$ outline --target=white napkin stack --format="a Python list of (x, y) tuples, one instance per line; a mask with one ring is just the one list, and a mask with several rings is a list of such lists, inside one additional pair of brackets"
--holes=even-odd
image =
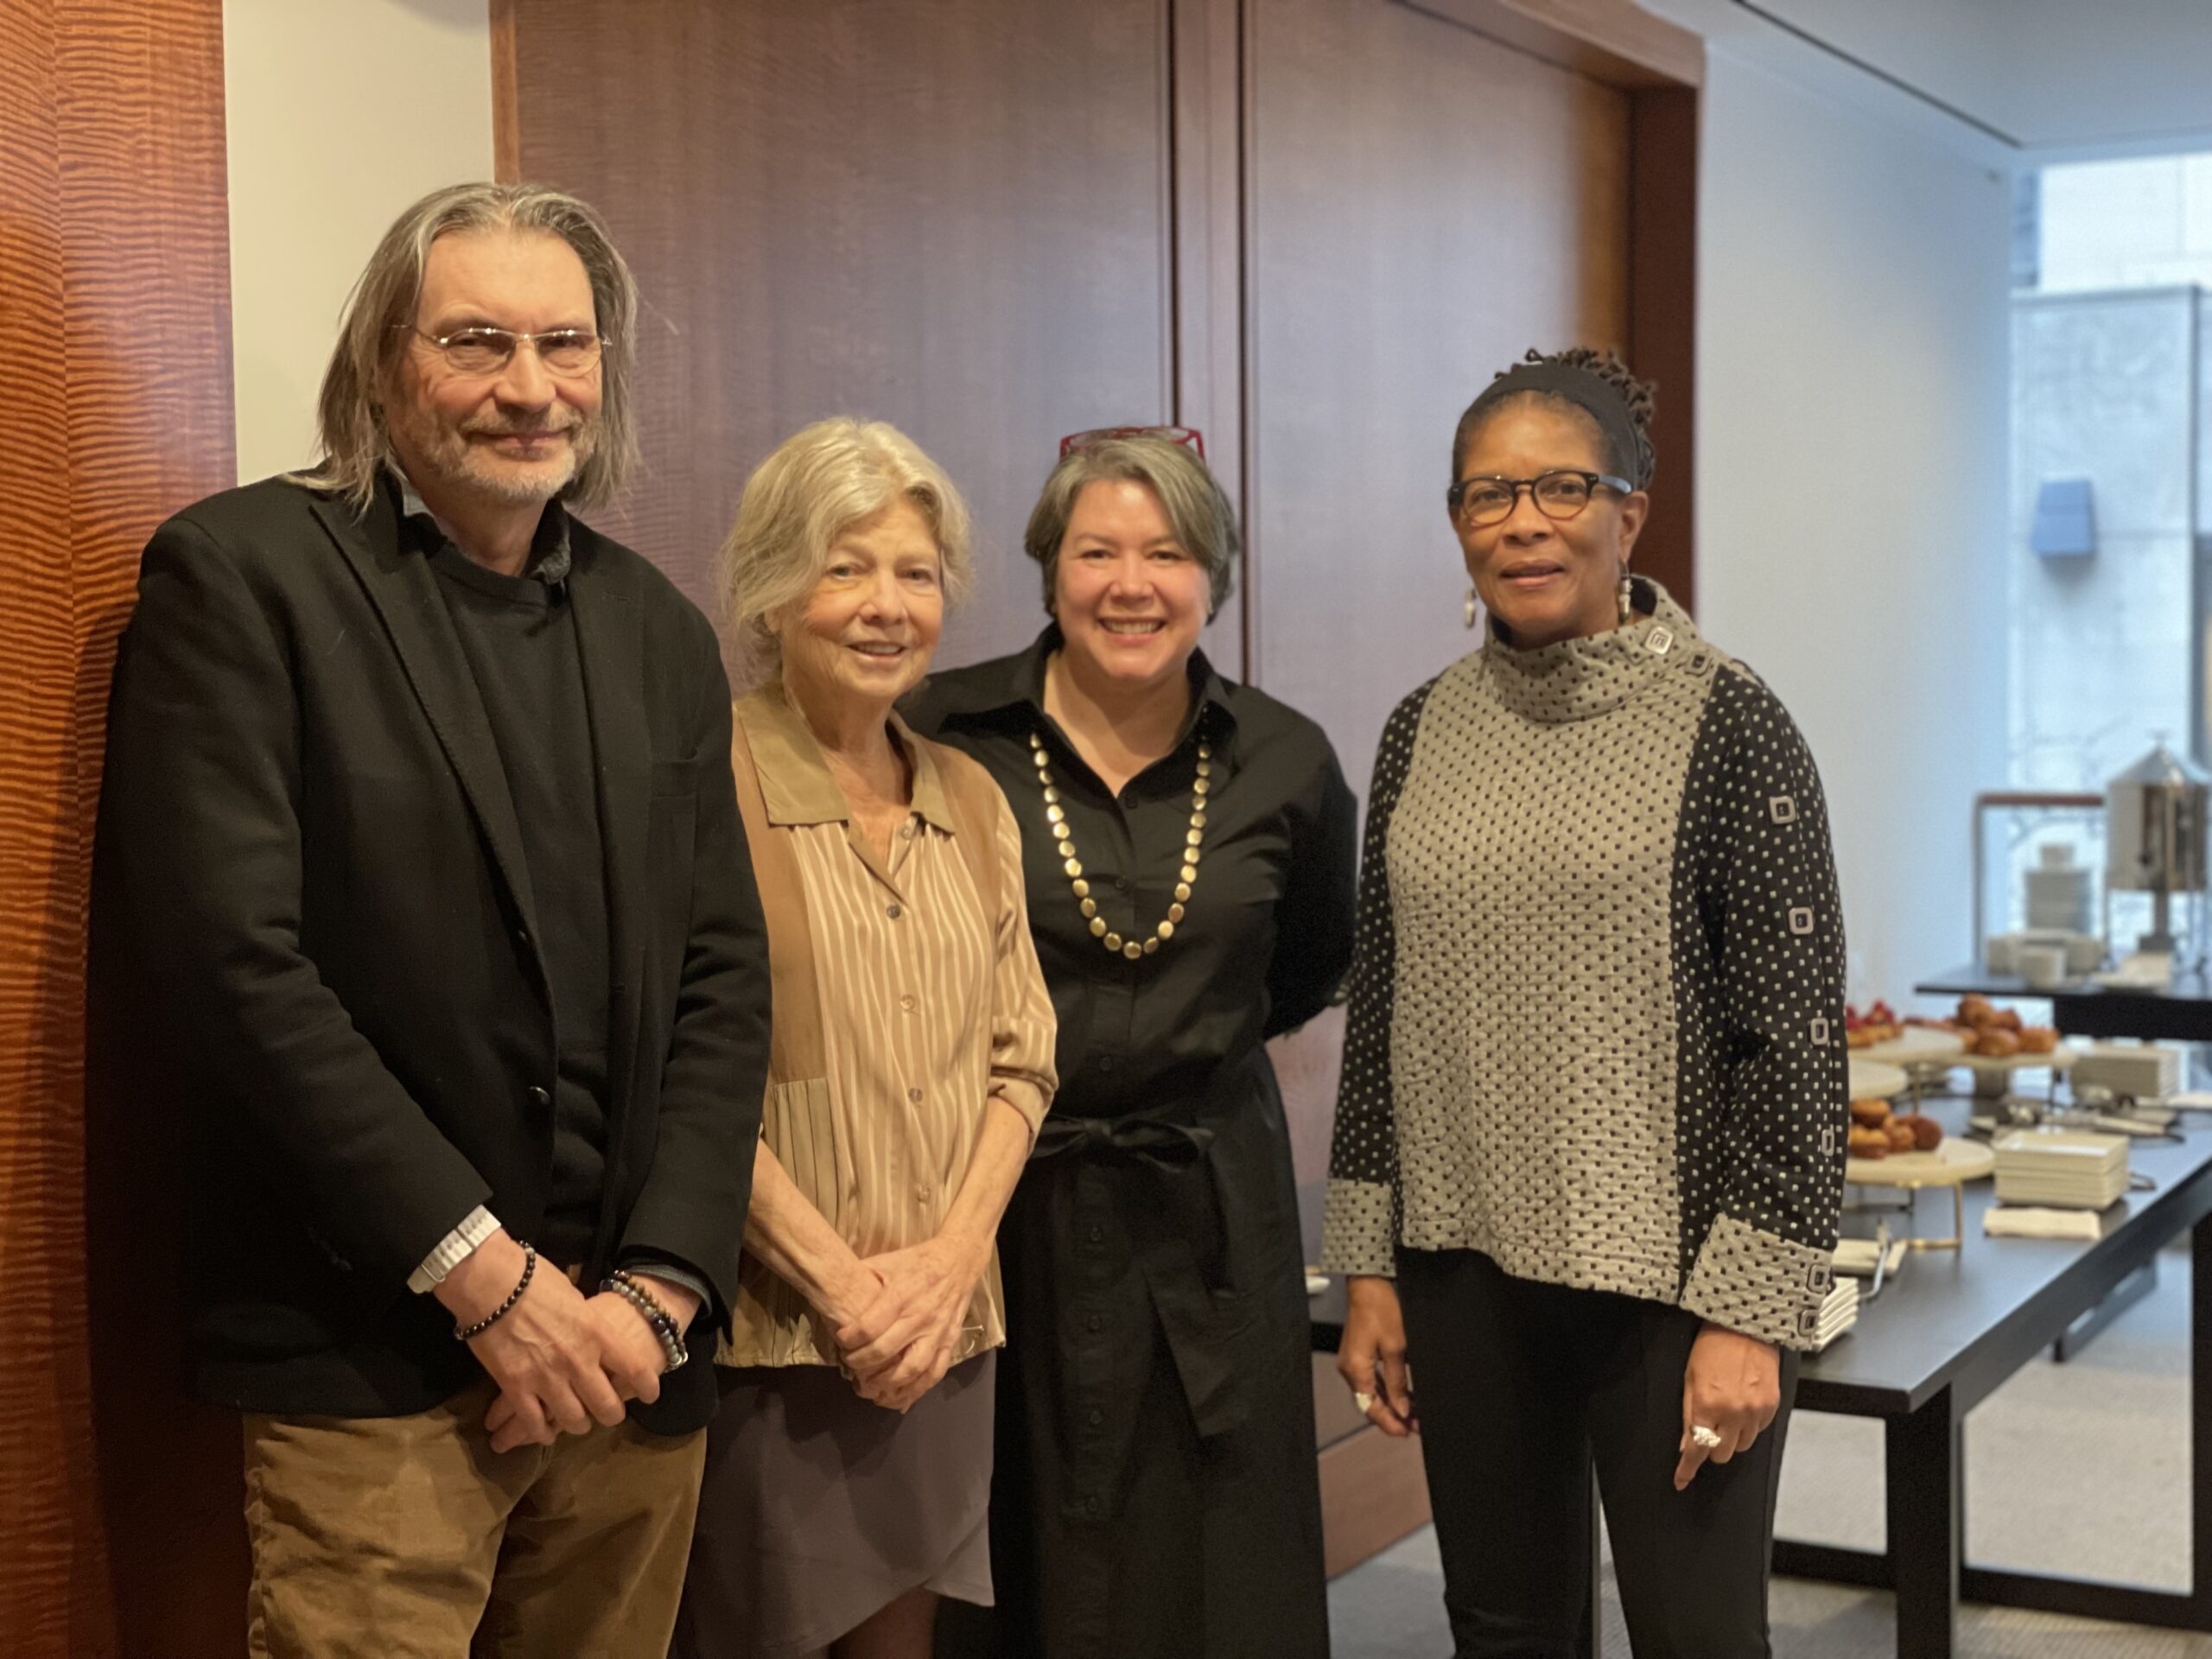
[(1857, 1278), (1839, 1275), (1834, 1281), (1821, 1309), (1810, 1351), (1817, 1353), (1849, 1331), (1859, 1319), (1861, 1285)]
[(2126, 1194), (2129, 1185), (2128, 1140), (2123, 1136), (2080, 1131), (2031, 1129), (2009, 1132), (1995, 1140), (1995, 1191), (2000, 1205), (2053, 1206), (2087, 1211), (2103, 1210)]
[(1889, 1243), (1886, 1264), (1882, 1262), (1881, 1247), (1877, 1240), (1863, 1238), (1840, 1238), (1831, 1257), (1836, 1274), (1870, 1279), (1880, 1267), (1887, 1274), (1894, 1275), (1901, 1267), (1909, 1249), (1907, 1241), (1897, 1238)]
[(2099, 1043), (2082, 1047), (2069, 1081), (2075, 1090), (2093, 1085), (2145, 1100), (2159, 1099), (2179, 1091), (2182, 1084), (2182, 1052), (2177, 1046), (2152, 1044), (2130, 1045)]
[(2009, 1206), (1999, 1206), (1985, 1211), (1985, 1231), (1987, 1236), (2067, 1239), (2094, 1243), (2101, 1236), (2101, 1223), (2095, 1214), (2086, 1211)]

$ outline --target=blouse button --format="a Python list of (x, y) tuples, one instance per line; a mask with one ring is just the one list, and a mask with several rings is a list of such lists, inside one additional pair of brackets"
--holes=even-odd
[(914, 1196), (917, 1202), (926, 1205), (931, 1198), (931, 1188), (927, 1183), (917, 1183), (914, 1189)]
[(917, 998), (912, 994), (904, 994), (899, 1000), (899, 1005), (902, 1010), (910, 1013), (915, 1010), (917, 1004)]
[(919, 1103), (924, 1098), (923, 1092), (918, 1087), (908, 1089), (907, 1095), (910, 1103)]
[(901, 906), (895, 902), (887, 906), (887, 913), (888, 918), (894, 920), (899, 918), (903, 913)]

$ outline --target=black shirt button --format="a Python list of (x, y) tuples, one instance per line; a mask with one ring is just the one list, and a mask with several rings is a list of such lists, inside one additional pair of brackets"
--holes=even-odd
[(1094, 1224), (1088, 1230), (1088, 1241), (1094, 1245), (1103, 1242), (1103, 1227)]
[(1093, 1407), (1087, 1414), (1086, 1421), (1089, 1425), (1095, 1427), (1102, 1424), (1103, 1420), (1103, 1414), (1101, 1409)]
[(1087, 1330), (1094, 1333), (1098, 1332), (1103, 1327), (1103, 1317), (1094, 1313), (1087, 1318)]
[(1115, 1061), (1111, 1056), (1099, 1056), (1096, 1062), (1096, 1069), (1102, 1073), (1110, 1073), (1115, 1068)]
[(1114, 882), (1115, 888), (1118, 892), (1125, 893), (1131, 890), (1131, 883), (1128, 878), (1125, 876), (1117, 876)]
[(1084, 1501), (1084, 1508), (1085, 1514), (1095, 1517), (1101, 1510), (1101, 1501), (1096, 1494), (1086, 1497)]
[(528, 1092), (529, 1097), (532, 1103), (542, 1108), (550, 1104), (551, 1097), (548, 1090), (541, 1086), (532, 1086)]

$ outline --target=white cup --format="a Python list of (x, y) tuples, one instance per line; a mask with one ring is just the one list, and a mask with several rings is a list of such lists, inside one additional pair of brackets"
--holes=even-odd
[(2064, 983), (2068, 976), (2068, 957), (2063, 944), (2024, 944), (2018, 946), (2015, 954), (2017, 968), (2021, 977), (2029, 987), (2038, 989), (2054, 988)]

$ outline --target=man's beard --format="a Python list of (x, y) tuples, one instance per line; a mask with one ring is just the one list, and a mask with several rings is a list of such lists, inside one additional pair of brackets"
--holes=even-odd
[[(550, 420), (524, 425), (476, 416), (454, 426), (422, 410), (394, 410), (394, 431), (419, 464), (449, 487), (511, 506), (540, 505), (566, 489), (594, 452), (600, 431), (600, 416), (581, 415), (567, 406), (558, 406), (560, 412)], [(565, 466), (552, 467), (541, 462), (517, 467), (485, 451), (471, 438), (522, 431), (537, 432), (549, 429), (566, 432)]]

